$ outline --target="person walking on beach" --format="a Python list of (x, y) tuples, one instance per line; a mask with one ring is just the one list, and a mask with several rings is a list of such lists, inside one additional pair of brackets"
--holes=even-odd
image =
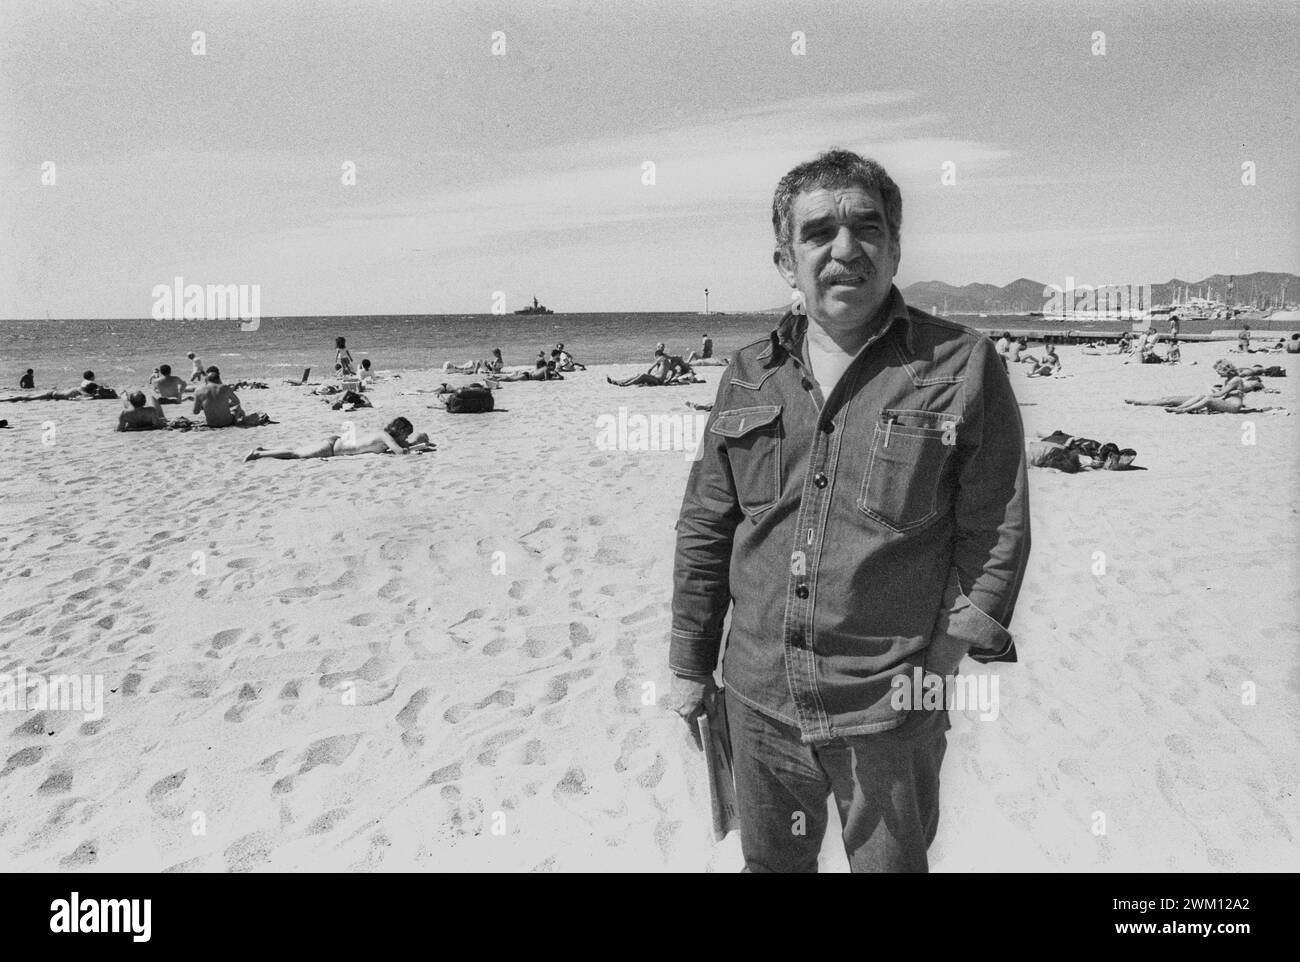
[(190, 352), (185, 356), (192, 362), (192, 371), (189, 379), (191, 383), (196, 382), (204, 382), (206, 379), (206, 369), (194, 352)]
[(355, 374), (355, 366), (350, 352), (346, 346), (346, 339), (340, 336), (336, 338), (336, 351), (335, 372), (340, 376), (351, 376)]
[(949, 677), (967, 653), (980, 662), (1017, 660), (1009, 625), (1031, 547), (1024, 436), (1016, 399), (993, 342), (975, 331), (909, 307), (892, 281), (900, 259), (901, 194), (879, 164), (838, 148), (794, 168), (778, 183), (773, 204), (776, 267), (802, 296), (807, 316), (786, 314), (769, 336), (738, 351), (725, 371), (685, 493), (677, 526), (669, 663), (674, 678), (670, 705), (691, 728), (711, 701), (724, 620), (731, 613), (723, 673), (746, 871), (816, 871), (826, 820), (826, 798), (833, 795), (841, 817), (845, 850), (853, 871), (926, 871), (939, 816), (939, 773), (946, 746), (947, 711), (897, 697), (898, 685), (927, 675)]

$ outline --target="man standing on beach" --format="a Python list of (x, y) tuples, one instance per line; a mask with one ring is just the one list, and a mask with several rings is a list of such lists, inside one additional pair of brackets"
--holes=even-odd
[(992, 343), (977, 332), (908, 307), (892, 283), (900, 258), (901, 194), (883, 167), (847, 151), (833, 150), (788, 172), (777, 187), (773, 205), (777, 269), (801, 295), (807, 316), (787, 313), (769, 337), (738, 351), (723, 377), (678, 520), (671, 640), (672, 706), (693, 731), (711, 691), (725, 617), (732, 612), (723, 672), (746, 871), (815, 871), (826, 823), (826, 796), (834, 794), (853, 871), (923, 871), (937, 830), (939, 773), (949, 726), (947, 711), (892, 698), (916, 670), (947, 678), (967, 653), (980, 662), (1017, 660), (1008, 626), (1031, 546), (1023, 431), (1013, 390)]

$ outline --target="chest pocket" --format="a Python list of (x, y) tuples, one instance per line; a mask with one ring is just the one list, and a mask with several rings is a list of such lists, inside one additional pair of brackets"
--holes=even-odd
[(725, 439), (726, 450), (741, 509), (751, 518), (771, 507), (779, 498), (781, 482), (781, 405), (769, 405), (726, 410), (718, 414), (711, 427), (712, 433)]
[(885, 409), (875, 425), (857, 506), (866, 515), (895, 531), (902, 532), (923, 526), (938, 516), (947, 506), (947, 493), (944, 489), (944, 472), (957, 440), (958, 417), (939, 413)]

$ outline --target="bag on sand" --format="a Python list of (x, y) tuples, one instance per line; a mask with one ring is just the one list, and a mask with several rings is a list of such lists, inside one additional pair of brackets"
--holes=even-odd
[(442, 396), (448, 413), (478, 413), (489, 412), (494, 409), (494, 399), (492, 391), (485, 387), (478, 385), (463, 386)]

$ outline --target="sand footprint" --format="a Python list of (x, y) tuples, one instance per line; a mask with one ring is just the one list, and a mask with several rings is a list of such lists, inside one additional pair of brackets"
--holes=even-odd
[(484, 767), (491, 767), (495, 765), (501, 748), (525, 734), (525, 729), (511, 729), (491, 735), (484, 743), (484, 749), (477, 757), (477, 762)]
[(404, 707), (396, 716), (396, 720), (403, 730), (401, 740), (403, 744), (413, 756), (423, 744), (425, 739), (424, 733), (417, 729), (420, 722), (419, 715), (429, 701), (431, 690), (428, 686), (414, 692)]
[(184, 813), (184, 806), (169, 804), (168, 796), (175, 792), (184, 783), (187, 773), (187, 768), (158, 780), (146, 793), (146, 799), (155, 812), (162, 817), (173, 818)]
[(479, 702), (473, 704), (466, 702), (451, 706), (444, 714), (443, 719), (455, 725), (475, 713), (495, 704), (504, 707), (509, 707), (514, 704), (515, 696), (513, 692), (503, 688), (494, 692)]
[(236, 703), (223, 715), (226, 721), (237, 723), (241, 723), (246, 712), (252, 708), (259, 696), (257, 691), (251, 684), (245, 683), (241, 688), (237, 696)]

